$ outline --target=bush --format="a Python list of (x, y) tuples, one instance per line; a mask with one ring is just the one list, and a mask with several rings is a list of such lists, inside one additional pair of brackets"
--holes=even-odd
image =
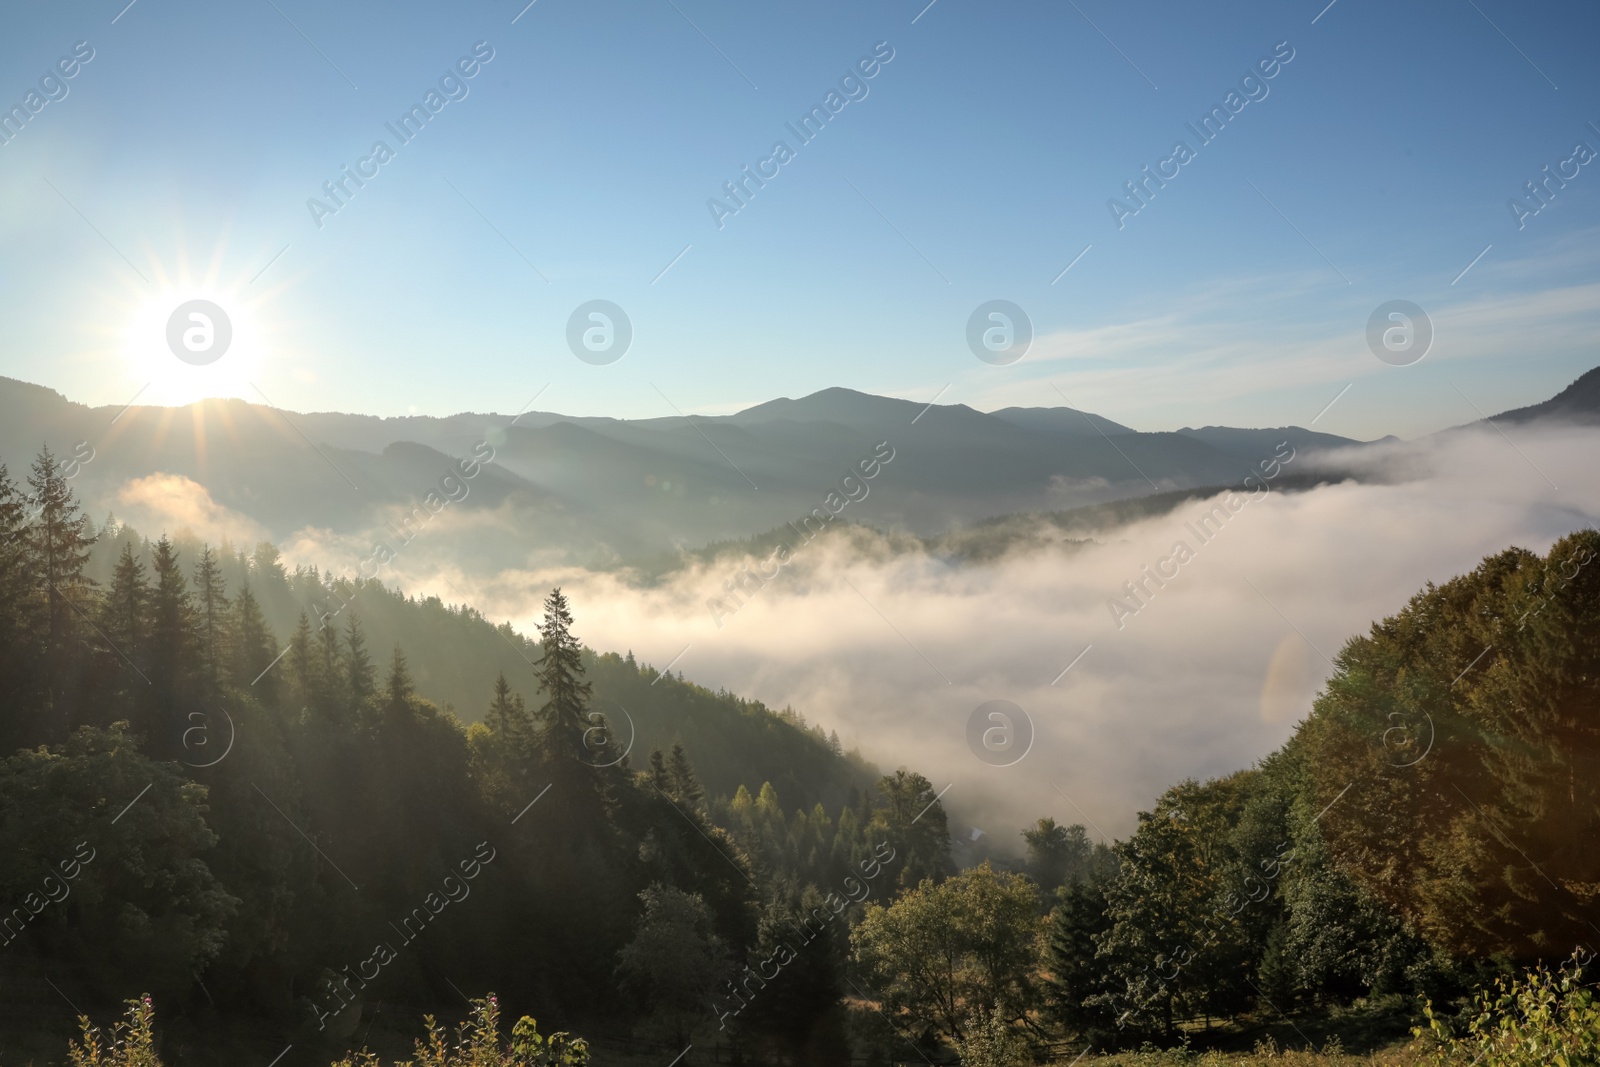
[[(431, 1015), (426, 1017), (427, 1038), (416, 1042), (416, 1058), (398, 1063), (393, 1067), (588, 1067), (589, 1057), (587, 1041), (562, 1032), (542, 1037), (533, 1018), (524, 1015), (513, 1027), (509, 1047), (501, 1048), (499, 1036), (499, 1012), (497, 998), (493, 994), (475, 1002), (468, 1020), (457, 1028), (454, 1045), (449, 1042), (447, 1032)], [(382, 1067), (375, 1054), (364, 1050), (336, 1063), (331, 1067)]]
[(1553, 975), (1541, 965), (1520, 979), (1497, 978), (1493, 989), (1479, 990), (1474, 1000), (1475, 1012), (1467, 1019), (1464, 1033), (1436, 1015), (1430, 1000), (1424, 1008), (1435, 1043), (1433, 1063), (1436, 1067), (1477, 1064), (1481, 1067), (1593, 1067), (1600, 1064), (1600, 1008), (1592, 989), (1582, 983), (1583, 964), (1577, 955)]
[(1026, 1040), (1007, 1020), (1001, 1010), (997, 1007), (970, 1029), (963, 1040), (957, 1041), (957, 1049), (962, 1067), (1030, 1067), (1034, 1060)]
[(126, 1020), (113, 1025), (108, 1043), (102, 1045), (103, 1033), (91, 1024), (88, 1016), (80, 1016), (79, 1022), (83, 1043), (71, 1042), (68, 1055), (72, 1067), (163, 1067), (155, 1050), (152, 1000), (147, 994), (138, 999), (127, 1001)]

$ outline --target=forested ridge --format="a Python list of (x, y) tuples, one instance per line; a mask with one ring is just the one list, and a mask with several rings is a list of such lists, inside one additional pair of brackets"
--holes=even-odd
[[(909, 825), (933, 795), (925, 780), (903, 771), (874, 784), (868, 768), (799, 720), (662, 676), (650, 699), (681, 709), (679, 740), (626, 753), (618, 725), (600, 711), (590, 676), (647, 690), (658, 675), (614, 654), (595, 656), (579, 646), (564, 597), (551, 593), (539, 644), (502, 631), (532, 682), (526, 696), (503, 675), (489, 677), (485, 703), (473, 724), (419, 697), (404, 648), (369, 639), (365, 618), (438, 623), (424, 638), (450, 633), (448, 610), (366, 584), (328, 607), (326, 579), (306, 571), (285, 575), (268, 545), (246, 560), (202, 546), (189, 557), (165, 536), (149, 546), (126, 528), (95, 527), (79, 508), (61, 465), (45, 452), (21, 484), (0, 469), (0, 690), (5, 696), (0, 794), (0, 886), (14, 918), (5, 928), (7, 1034), (23, 1034), (32, 1014), (71, 1018), (47, 978), (85, 1007), (148, 991), (174, 1029), (206, 1048), (223, 1020), (248, 1019), (310, 1051), (352, 1044), (383, 1010), (408, 1020), (493, 988), (505, 1004), (625, 1039), (667, 1043), (683, 1026), (716, 1021), (710, 995), (774, 920), (888, 852), (900, 870), (942, 872), (948, 847), (939, 810)], [(707, 792), (691, 755), (698, 725), (725, 774), (781, 762), (771, 777)], [(775, 992), (761, 1011), (740, 1013), (738, 1027), (753, 1042), (769, 1026), (813, 1025)], [(664, 928), (700, 939), (702, 958), (622, 951)], [(305, 605), (287, 635), (269, 625), (262, 600), (286, 589)], [(830, 927), (813, 959), (843, 959), (843, 925)], [(115, 558), (96, 580), (90, 563), (110, 547)], [(659, 968), (700, 964), (689, 983)], [(455, 611), (454, 623), (489, 628), (474, 612)]]
[[(498, 1012), (588, 1040), (513, 1044), (506, 1063), (653, 1062), (1023, 1064), (1151, 1043), (1222, 1040), (1281, 1019), (1323, 1035), (1349, 1018), (1401, 1039), (1429, 1004), (1444, 1034), (1477, 991), (1531, 966), (1568, 967), (1556, 1004), (1585, 1011), (1583, 969), (1600, 940), (1600, 581), (1593, 530), (1559, 540), (1545, 556), (1508, 548), (1466, 575), (1424, 591), (1337, 653), (1334, 673), (1290, 743), (1249, 770), (1167, 789), (1124, 841), (1093, 843), (1086, 828), (1043, 818), (1023, 833), (1026, 863), (955, 869), (944, 813), (928, 780), (906, 767), (881, 777), (802, 722), (580, 646), (581, 608), (552, 590), (536, 644), (471, 612), (281, 566), (269, 545), (247, 554), (92, 523), (80, 510), (61, 465), (45, 452), (19, 482), (0, 467), (0, 806), (0, 1055), (8, 1062), (61, 1062), (66, 1024), (81, 1010), (103, 1025), (132, 997), (131, 1034), (152, 1033), (166, 1062), (323, 1064), (364, 1046), (402, 1055), (426, 1013), (474, 1023), (490, 1048)], [(408, 635), (445, 663), (439, 636), (490, 631), (522, 669), (490, 664), (480, 708), (444, 709), (419, 696)], [(660, 684), (677, 710), (656, 716), (630, 752), (600, 694)]]

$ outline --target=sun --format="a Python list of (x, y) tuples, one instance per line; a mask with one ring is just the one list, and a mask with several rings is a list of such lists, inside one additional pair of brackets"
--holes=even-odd
[(140, 398), (144, 404), (181, 405), (208, 398), (252, 397), (251, 380), (258, 374), (265, 352), (261, 298), (253, 299), (234, 287), (214, 283), (159, 283), (155, 292), (143, 295), (129, 310), (121, 332), (119, 354), (131, 375), (149, 383)]

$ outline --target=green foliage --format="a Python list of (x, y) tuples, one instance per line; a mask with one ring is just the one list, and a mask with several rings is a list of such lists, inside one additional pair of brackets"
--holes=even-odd
[(1592, 987), (1583, 984), (1581, 959), (1576, 953), (1570, 963), (1553, 974), (1541, 964), (1518, 978), (1499, 977), (1491, 989), (1478, 990), (1463, 1025), (1453, 1025), (1435, 1013), (1431, 1000), (1424, 1007), (1429, 1028), (1415, 1033), (1431, 1035), (1435, 1042), (1431, 1062), (1436, 1067), (1458, 1067), (1475, 1064), (1485, 1067), (1593, 1067), (1600, 1062), (1600, 1004)]
[(1112, 922), (1107, 915), (1104, 883), (1098, 879), (1070, 882), (1058, 891), (1057, 902), (1047, 921), (1046, 966), (1048, 973), (1045, 990), (1052, 1019), (1066, 1032), (1089, 1038), (1101, 1038), (1114, 1028), (1115, 1019), (1110, 1008), (1104, 1005), (1109, 991), (1109, 975), (1103, 961), (1097, 958), (1097, 946)]
[(625, 985), (635, 991), (651, 1013), (659, 1029), (672, 1035), (674, 1040), (685, 1040), (695, 1021), (708, 1018), (712, 989), (728, 972), (728, 948), (715, 932), (713, 916), (702, 897), (667, 886), (653, 885), (640, 894), (644, 909), (632, 940), (620, 951), (618, 973)]
[[(184, 534), (152, 542), (111, 521), (97, 534), (76, 508), (68, 468), (45, 456), (35, 468), (48, 519), (0, 470), (0, 738), (15, 755), (0, 758), (0, 885), (6, 903), (4, 949), (26, 987), (43, 970), (61, 967), (89, 1004), (119, 997), (133, 973), (161, 999), (186, 1009), (182, 1030), (206, 1042), (224, 1018), (289, 1032), (333, 1019), (335, 1032), (385, 1003), (431, 1003), (450, 980), (493, 986), (547, 1014), (598, 1013), (629, 1024), (638, 1017), (617, 993), (619, 960), (656, 1023), (711, 1028), (708, 985), (733, 959), (765, 961), (782, 934), (775, 921), (759, 927), (760, 903), (810, 911), (872, 852), (865, 839), (871, 771), (797, 716), (669, 678), (622, 656), (584, 651), (573, 632), (572, 606), (553, 593), (540, 646), (468, 609), (406, 598), (372, 581), (339, 581), (308, 568), (286, 571), (273, 545), (205, 547)], [(831, 1033), (842, 984), (843, 917), (741, 1026), (743, 1039), (783, 1049)], [(781, 873), (768, 875), (716, 821), (743, 774), (772, 770), (759, 810), (782, 844)], [(421, 695), (468, 685), (495, 727), (467, 727)], [(655, 779), (629, 770), (624, 747), (672, 743)], [(591, 673), (614, 695), (615, 727), (589, 702)], [(786, 821), (776, 798), (780, 787), (809, 806)], [(511, 1037), (534, 1062), (531, 1022)], [(396, 650), (378, 678), (368, 647)], [(540, 684), (542, 722), (519, 697)], [(812, 1061), (833, 1062), (840, 1049), (822, 1041)], [(687, 924), (664, 902), (694, 902)], [(45, 573), (74, 599), (51, 601)], [(926, 856), (948, 846), (919, 831)], [(348, 1006), (329, 1015), (333, 988)], [(627, 736), (621, 707), (639, 730)]]
[(674, 741), (668, 761), (667, 768), (670, 784), (669, 789), (676, 800), (690, 808), (699, 810), (703, 803), (704, 793), (681, 741)]
[(852, 936), (853, 956), (889, 1014), (906, 1016), (914, 1032), (934, 1032), (959, 1042), (999, 1010), (1011, 1024), (1022, 1020), (1038, 999), (1035, 972), (1039, 955), (1036, 887), (1024, 876), (993, 870), (987, 863), (937, 884), (927, 879), (888, 906), (872, 904)]
[(584, 736), (590, 725), (588, 717), (593, 685), (585, 680), (581, 646), (572, 632), (572, 616), (566, 599), (558, 588), (549, 593), (544, 605), (544, 619), (539, 627), (543, 656), (538, 665), (539, 690), (549, 698), (536, 715), (544, 724), (544, 743), (553, 758), (568, 761), (581, 759), (585, 755)]
[[(66, 962), (85, 996), (119, 997), (133, 972), (160, 997), (199, 1004), (198, 979), (221, 1013), (256, 1012), (291, 1028), (308, 1003), (393, 935), (394, 958), (340, 1019), (360, 1019), (374, 1001), (428, 1003), (446, 973), (554, 1012), (607, 1012), (677, 1041), (713, 1028), (712, 993), (739, 1005), (729, 1037), (743, 1055), (790, 1063), (844, 1063), (845, 965), (919, 1045), (945, 1040), (970, 1064), (1025, 1063), (1045, 1028), (1109, 1043), (1280, 1007), (1289, 1012), (1461, 979), (1447, 953), (1547, 959), (1579, 936), (1600, 880), (1600, 631), (1600, 535), (1574, 535), (1543, 559), (1515, 549), (1434, 590), (1347, 647), (1310, 721), (1258, 770), (1170, 789), (1114, 852), (1047, 818), (1025, 831), (1029, 873), (952, 869), (946, 815), (929, 780), (905, 768), (883, 777), (806, 720), (582, 648), (561, 591), (550, 594), (539, 645), (470, 611), (284, 565), (270, 543), (244, 552), (87, 525), (67, 487), (70, 469), (43, 455), (26, 496), (0, 472), (0, 736), (26, 748), (0, 763), (0, 888), (15, 905), (6, 950), (32, 964)], [(1435, 1052), (1504, 1063), (1594, 1063), (1595, 1001), (1574, 977), (1540, 972), (1484, 994), (1459, 1037), (1437, 1018)], [(410, 1067), (584, 1063), (581, 1043), (520, 1020), (504, 1046), (492, 998), (451, 1038), (433, 1021)], [(147, 1001), (109, 1039), (86, 1030), (73, 1067), (155, 1067)], [(414, 940), (395, 925), (454, 886), (472, 891)], [(624, 706), (648, 761), (636, 774), (608, 720)], [(486, 722), (469, 727), (422, 694), (464, 691)], [(358, 599), (377, 647), (395, 650), (382, 686), (371, 663)], [(1138, 1062), (1198, 1060), (1182, 1048)], [(487, 874), (461, 876), (475, 849)], [(607, 1003), (620, 981), (635, 1003)], [(79, 866), (62, 896), (63, 860)], [(517, 689), (541, 699), (533, 715)]]
[(1172, 1034), (1175, 1021), (1206, 1012), (1221, 1014), (1239, 997), (1247, 971), (1248, 946), (1239, 914), (1247, 904), (1229, 878), (1240, 859), (1232, 835), (1250, 776), (1244, 773), (1204, 785), (1188, 781), (1168, 789), (1151, 812), (1140, 812), (1138, 829), (1129, 840), (1117, 846), (1121, 869), (1105, 890), (1110, 928), (1097, 939), (1097, 955), (1108, 960), (1109, 992), (1095, 999), (1096, 1006), (1112, 1011), (1120, 1025)]
[(946, 814), (931, 783), (921, 774), (900, 767), (893, 775), (883, 777), (877, 785), (882, 801), (874, 810), (867, 835), (875, 841), (888, 841), (900, 861), (899, 885), (908, 889), (926, 879), (940, 879), (948, 875), (950, 867), (950, 847)]
[(1353, 780), (1363, 785), (1331, 810), (1322, 825), (1331, 855), (1363, 888), (1406, 919), (1431, 941), (1452, 953), (1546, 960), (1592, 932), (1587, 923), (1600, 896), (1600, 850), (1584, 846), (1600, 832), (1600, 640), (1600, 533), (1586, 531), (1559, 540), (1544, 558), (1517, 548), (1490, 557), (1471, 573), (1418, 593), (1402, 611), (1347, 644), (1300, 737), (1317, 801), (1327, 805)]
[(1034, 1057), (1027, 1041), (1010, 1022), (1002, 1011), (995, 1008), (973, 1026), (964, 1039), (956, 1044), (962, 1067), (1032, 1067)]
[(1067, 880), (1086, 877), (1095, 852), (1082, 825), (1065, 826), (1057, 824), (1053, 818), (1040, 818), (1035, 826), (1021, 831), (1027, 847), (1027, 871), (1044, 893), (1052, 893)]
[(207, 789), (141, 754), (134, 738), (119, 723), (109, 729), (81, 728), (62, 747), (21, 751), (0, 763), (0, 854), (8, 858), (0, 870), (0, 899), (22, 903), (44, 895), (57, 903), (39, 907), (23, 928), (36, 945), (107, 980), (119, 973), (138, 973), (159, 992), (179, 993), (187, 988), (194, 973), (219, 953), (226, 936), (226, 924), (240, 902), (218, 883), (203, 860), (217, 840), (205, 820)]
[(45, 447), (34, 462), (28, 480), (36, 517), (26, 531), (32, 564), (37, 568), (36, 578), (45, 604), (46, 652), (53, 667), (61, 670), (69, 660), (69, 645), (82, 628), (83, 603), (93, 585), (84, 572), (96, 539), (90, 519), (82, 513), (69, 484), (71, 478), (67, 468)]

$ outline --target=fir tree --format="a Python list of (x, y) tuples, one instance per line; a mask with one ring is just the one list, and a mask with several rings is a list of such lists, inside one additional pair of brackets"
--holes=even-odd
[(269, 669), (277, 658), (278, 652), (259, 605), (253, 594), (247, 573), (233, 607), (232, 631), (236, 636), (234, 649), (233, 680), (241, 688), (252, 689), (264, 703), (275, 703), (278, 684)]
[(29, 529), (30, 562), (37, 570), (45, 598), (45, 633), (52, 702), (65, 672), (69, 645), (78, 635), (82, 603), (93, 583), (83, 573), (96, 537), (89, 531), (92, 521), (82, 513), (68, 483), (68, 475), (46, 446), (33, 464), (28, 481), (37, 518)]
[[(29, 562), (28, 524), (29, 507), (27, 499), (12, 479), (6, 467), (0, 463), (0, 690), (18, 705), (28, 706), (35, 691), (39, 598), (36, 572)], [(0, 739), (8, 752), (21, 743), (23, 723), (8, 715), (0, 729)]]
[[(670, 795), (671, 783), (663, 755), (659, 748), (653, 748), (648, 759), (648, 772), (651, 784), (661, 793)], [(748, 800), (748, 792), (742, 784), (739, 792)], [(737, 795), (735, 801), (735, 809), (739, 808)]]
[(136, 663), (142, 661), (147, 637), (146, 627), (149, 616), (150, 589), (145, 568), (140, 558), (135, 554), (131, 543), (125, 541), (100, 609), (99, 626), (105, 637), (123, 656)]
[(675, 798), (692, 809), (698, 810), (702, 805), (704, 794), (681, 741), (674, 741), (668, 761), (671, 786), (670, 791)]
[(544, 622), (539, 626), (543, 655), (536, 668), (541, 691), (549, 696), (538, 715), (544, 724), (544, 742), (547, 753), (562, 761), (580, 761), (584, 753), (583, 738), (591, 724), (588, 718), (591, 684), (585, 681), (580, 644), (571, 632), (572, 620), (567, 601), (558, 587), (546, 598)]
[(313, 704), (320, 715), (327, 719), (342, 720), (349, 703), (345, 694), (346, 680), (345, 667), (338, 632), (328, 619), (319, 629), (317, 637), (316, 682)]
[(303, 711), (311, 706), (317, 683), (317, 668), (313, 646), (313, 638), (308, 615), (302, 610), (289, 642), (288, 665), (295, 700)]
[(410, 710), (410, 702), (414, 694), (414, 685), (410, 675), (406, 658), (398, 643), (394, 648), (389, 674), (386, 683), (387, 702), (386, 709), (390, 715), (399, 715), (408, 714)]
[(186, 581), (180, 566), (179, 554), (164, 535), (156, 544), (152, 557), (152, 576), (150, 630), (149, 676), (159, 703), (167, 704), (186, 691), (191, 661), (190, 652), (195, 636), (195, 616)]
[(1049, 977), (1046, 982), (1046, 991), (1052, 1015), (1065, 1030), (1085, 1038), (1093, 1038), (1111, 1029), (1115, 1020), (1110, 1009), (1102, 1004), (1107, 991), (1105, 962), (1096, 959), (1097, 941), (1111, 926), (1102, 885), (1095, 879), (1069, 881), (1060, 891), (1047, 927), (1047, 958)]
[(204, 685), (207, 695), (213, 698), (220, 689), (228, 652), (227, 631), (229, 602), (219, 563), (209, 546), (204, 546), (194, 571), (194, 581), (197, 604), (197, 672)]
[(346, 631), (346, 648), (347, 689), (352, 713), (358, 716), (375, 690), (375, 668), (367, 651), (363, 627), (358, 615), (352, 612)]
[(492, 699), (484, 721), (495, 735), (504, 741), (509, 742), (516, 738), (522, 727), (525, 707), (519, 694), (514, 693), (502, 670), (497, 676)]

